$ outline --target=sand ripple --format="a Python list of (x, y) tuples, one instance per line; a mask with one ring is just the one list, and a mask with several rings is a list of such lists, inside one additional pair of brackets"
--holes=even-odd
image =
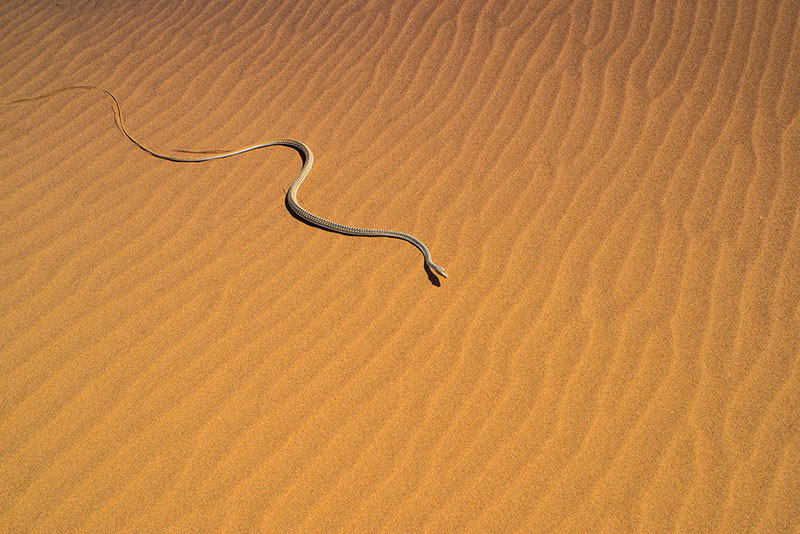
[(311, 211), (346, 224), (408, 231), (422, 239), (451, 276), (437, 287), (427, 279), (419, 251), (397, 240), (344, 237), (305, 225), (287, 212), (283, 195), (301, 166), (295, 151), (281, 147), (206, 164), (174, 164), (149, 157), (118, 134), (109, 101), (90, 93), (64, 93), (48, 99), (0, 108), (0, 531), (12, 532), (293, 532), (795, 532), (800, 524), (800, 130), (800, 3), (793, 1), (596, 0), (592, 2), (476, 0), (313, 2), (55, 2), (10, 0), (0, 6), (0, 102), (27, 97), (75, 84), (101, 85), (120, 98), (130, 133), (155, 149), (232, 149), (287, 135), (311, 146), (317, 160), (300, 196)]

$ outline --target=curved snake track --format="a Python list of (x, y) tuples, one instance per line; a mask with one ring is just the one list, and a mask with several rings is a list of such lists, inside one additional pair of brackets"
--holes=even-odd
[(65, 91), (74, 90), (98, 90), (109, 96), (113, 100), (116, 110), (115, 121), (120, 130), (128, 139), (142, 150), (155, 157), (169, 161), (190, 163), (203, 162), (230, 157), (258, 149), (277, 145), (288, 146), (296, 149), (301, 153), (303, 160), (303, 165), (300, 172), (287, 192), (288, 203), (293, 212), (302, 219), (310, 223), (332, 231), (348, 235), (385, 237), (401, 239), (407, 241), (417, 247), (422, 253), (427, 266), (442, 277), (447, 277), (447, 273), (444, 268), (433, 263), (429, 250), (420, 240), (409, 234), (391, 230), (368, 229), (343, 225), (315, 215), (302, 207), (297, 199), (297, 193), (301, 185), (310, 172), (314, 159), (313, 154), (309, 147), (300, 141), (289, 138), (279, 138), (238, 150), (204, 157), (192, 158), (181, 158), (158, 153), (141, 144), (128, 133), (124, 126), (120, 104), (114, 95), (108, 91), (94, 86), (71, 86), (40, 96), (22, 99), (6, 103), (8, 105), (43, 99)]

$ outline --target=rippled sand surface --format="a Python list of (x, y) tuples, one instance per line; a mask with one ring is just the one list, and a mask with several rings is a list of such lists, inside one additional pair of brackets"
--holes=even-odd
[(205, 164), (172, 163), (148, 156), (116, 129), (111, 100), (96, 91), (72, 91), (0, 108), (0, 531), (7, 532), (687, 532), (798, 532), (800, 515), (800, 1), (528, 0), (115, 2), (7, 0), (0, 5), (0, 102), (29, 98), (72, 85), (96, 85), (118, 97), (131, 135), (157, 151), (235, 149), (277, 137), (299, 138), (314, 150), (315, 164), (298, 197), (310, 211), (345, 224), (405, 231), (423, 240), (451, 276), (441, 280), (425, 271), (419, 251), (402, 240), (340, 236), (305, 224), (289, 213), (284, 196), (302, 165), (297, 151), (279, 146)]

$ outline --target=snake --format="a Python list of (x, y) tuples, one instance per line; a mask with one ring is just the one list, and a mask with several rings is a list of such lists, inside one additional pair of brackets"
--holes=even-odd
[(66, 87), (40, 96), (25, 98), (3, 104), (9, 105), (43, 99), (69, 90), (99, 90), (113, 100), (115, 111), (115, 123), (128, 140), (145, 152), (157, 158), (173, 162), (186, 163), (197, 163), (227, 158), (259, 149), (277, 145), (291, 147), (299, 152), (303, 161), (302, 167), (287, 193), (287, 202), (293, 213), (303, 220), (313, 225), (345, 235), (395, 238), (404, 240), (412, 244), (422, 252), (426, 266), (434, 272), (445, 278), (449, 275), (444, 268), (434, 263), (429, 250), (421, 240), (407, 233), (393, 230), (384, 230), (347, 226), (316, 215), (303, 207), (296, 197), (300, 187), (309, 174), (315, 159), (310, 148), (303, 142), (290, 138), (278, 138), (234, 151), (196, 151), (182, 150), (174, 152), (201, 154), (214, 154), (202, 157), (178, 157), (159, 153), (142, 144), (129, 133), (124, 125), (120, 103), (110, 91), (92, 85), (79, 85)]

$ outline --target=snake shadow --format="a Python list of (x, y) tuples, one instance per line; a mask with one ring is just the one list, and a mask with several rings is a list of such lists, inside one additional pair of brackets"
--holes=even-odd
[[(306, 220), (300, 217), (295, 213), (292, 210), (289, 204), (288, 196), (288, 192), (285, 192), (284, 201), (285, 207), (288, 213), (296, 220), (308, 226), (330, 233), (340, 235), (347, 235), (351, 237), (372, 237), (370, 236), (351, 236), (348, 234), (344, 234)], [(437, 287), (441, 287), (441, 282), (439, 278), (428, 266), (423, 259), (423, 267), (431, 284)]]

